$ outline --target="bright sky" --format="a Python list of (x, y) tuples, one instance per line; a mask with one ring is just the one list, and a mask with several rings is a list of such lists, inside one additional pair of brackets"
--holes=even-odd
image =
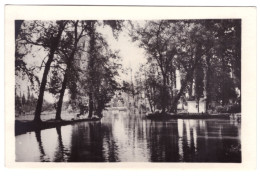
[[(120, 51), (119, 55), (120, 55), (122, 61), (121, 62), (123, 69), (130, 68), (131, 66), (133, 73), (132, 72), (133, 76), (134, 74), (138, 69), (140, 65), (140, 64), (144, 64), (146, 61), (144, 50), (138, 46), (138, 44), (132, 42), (130, 37), (125, 29), (120, 33), (118, 39), (116, 40), (113, 35), (111, 29), (107, 26), (99, 29), (99, 32), (103, 33), (103, 34), (106, 39), (112, 50), (118, 50)], [(33, 54), (34, 56), (35, 57), (30, 56), (26, 57), (25, 60), (28, 64), (32, 65), (36, 65), (35, 64), (40, 66), (42, 60), (46, 55), (46, 53), (42, 51), (35, 50)], [(27, 86), (29, 85), (29, 81), (20, 81), (21, 83), (21, 88), (22, 94), (27, 94)], [(50, 102), (54, 102), (55, 100), (52, 94), (45, 92), (44, 99)], [(130, 72), (129, 70), (128, 76), (124, 74), (120, 73), (120, 79), (123, 80), (130, 80)], [(44, 68), (39, 72), (38, 76), (40, 80), (41, 80), (43, 73)], [(64, 101), (68, 101), (68, 92), (65, 92)], [(35, 95), (36, 97), (39, 95)]]
[[(108, 42), (112, 50), (120, 50), (120, 53), (119, 53), (122, 60), (122, 62), (121, 63), (124, 69), (128, 68), (132, 68), (133, 74), (137, 71), (140, 65), (145, 63), (146, 61), (144, 50), (138, 46), (138, 43), (136, 42), (133, 43), (130, 36), (129, 35), (125, 28), (120, 34), (117, 41), (113, 36), (112, 31), (107, 25), (106, 27), (101, 29), (100, 32), (102, 32), (107, 39)], [(124, 78), (126, 76), (124, 75), (120, 75)], [(129, 75), (130, 77), (130, 72)]]

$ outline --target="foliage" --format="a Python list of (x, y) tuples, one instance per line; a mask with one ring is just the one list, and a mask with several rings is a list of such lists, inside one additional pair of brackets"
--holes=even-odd
[(85, 75), (88, 81), (86, 86), (87, 90), (89, 96), (89, 100), (90, 112), (89, 116), (92, 116), (91, 112), (92, 108), (98, 116), (102, 116), (102, 111), (105, 109), (106, 105), (111, 99), (119, 86), (115, 79), (116, 76), (118, 76), (118, 68), (119, 70), (121, 65), (117, 64), (119, 58), (116, 52), (109, 50), (108, 45), (102, 35), (96, 29), (97, 23), (93, 21), (89, 29), (89, 36), (90, 38), (89, 42), (88, 55), (88, 64), (87, 68)]
[[(139, 42), (139, 46), (145, 49), (147, 56), (147, 64), (150, 70), (156, 70), (156, 72), (145, 78), (146, 86), (145, 91), (148, 98), (152, 103), (151, 92), (148, 85), (156, 88), (159, 93), (156, 97), (160, 97), (160, 101), (156, 100), (162, 107), (160, 108), (163, 112), (168, 111), (176, 112), (177, 105), (180, 99), (190, 98), (194, 97), (198, 102), (203, 96), (206, 100), (206, 106), (208, 107), (211, 101), (216, 101), (226, 105), (230, 99), (236, 99), (237, 95), (235, 91), (236, 88), (240, 89), (240, 83), (241, 77), (240, 73), (241, 41), (241, 20), (157, 20), (155, 21), (146, 21), (145, 25), (140, 25), (132, 23), (133, 29), (130, 33), (133, 40)], [(181, 77), (181, 88), (176, 91), (176, 70), (179, 70)], [(195, 95), (192, 95), (193, 88)], [(188, 98), (185, 94), (188, 93)], [(149, 74), (146, 70), (146, 74)]]
[[(137, 101), (141, 99), (147, 99), (151, 111), (161, 110), (163, 112), (177, 112), (177, 103), (193, 99), (198, 102), (203, 97), (206, 102), (206, 108), (210, 107), (210, 102), (216, 102), (223, 107), (218, 107), (218, 112), (238, 112), (241, 101), (237, 93), (241, 88), (241, 20), (151, 20), (142, 22), (132, 21), (130, 27), (129, 32), (133, 41), (137, 42), (139, 46), (145, 50), (147, 60), (146, 64), (141, 66), (131, 82), (123, 81), (121, 89), (130, 95)], [(31, 21), (17, 20), (15, 24), (15, 71), (17, 79), (29, 80), (32, 88), (39, 87), (38, 102), (30, 101), (36, 103), (35, 118), (39, 120), (43, 102), (44, 92), (48, 91), (59, 98), (57, 112), (58, 117), (60, 114), (65, 90), (69, 90), (70, 102), (75, 109), (80, 104), (89, 104), (89, 116), (92, 117), (92, 113), (102, 116), (102, 112), (120, 86), (117, 78), (121, 69), (119, 51), (112, 51), (104, 36), (98, 29), (107, 26), (111, 27), (115, 39), (125, 27), (122, 20), (107, 20), (99, 21), (95, 20), (41, 21), (35, 20)], [(29, 102), (31, 93), (26, 98), (25, 95), (15, 96), (15, 101), (17, 108)], [(236, 106), (225, 109), (232, 99)], [(43, 73), (41, 82), (38, 77), (43, 68)], [(29, 57), (33, 63), (25, 62)], [(177, 88), (178, 80), (182, 85)], [(42, 53), (41, 57), (34, 53)]]

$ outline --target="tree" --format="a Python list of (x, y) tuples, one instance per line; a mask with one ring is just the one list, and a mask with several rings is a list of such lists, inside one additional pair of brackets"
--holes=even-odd
[[(152, 68), (150, 63), (154, 64), (160, 69), (157, 73), (157, 83), (160, 94), (161, 100), (160, 100), (162, 112), (169, 111), (177, 112), (177, 105), (181, 97), (188, 91), (190, 96), (193, 88), (193, 80), (195, 84), (196, 101), (203, 97), (206, 99), (206, 108), (208, 108), (211, 101), (218, 99), (225, 105), (231, 97), (232, 100), (236, 95), (234, 90), (236, 87), (240, 90), (240, 74), (241, 36), (241, 21), (237, 20), (159, 20), (157, 21), (148, 21), (143, 25), (132, 23), (133, 29), (131, 33), (132, 39), (139, 42), (139, 46), (145, 49), (148, 59), (148, 65)], [(176, 69), (181, 73), (181, 87), (179, 91), (174, 91), (176, 84)]]
[(176, 25), (167, 21), (150, 21), (142, 28), (137, 28), (133, 34), (132, 35), (134, 41), (139, 39), (140, 45), (140, 46), (144, 48), (146, 51), (150, 60), (152, 61), (154, 60), (158, 66), (160, 70), (160, 73), (162, 77), (161, 100), (162, 110), (163, 114), (166, 110), (167, 106), (167, 96), (168, 92), (167, 87), (167, 78), (170, 71), (170, 69), (173, 57), (176, 53), (177, 52), (174, 44), (176, 39), (174, 35), (177, 29), (178, 30)]
[(93, 116), (93, 111), (95, 110), (98, 116), (101, 116), (102, 111), (105, 107), (106, 103), (108, 103), (114, 94), (114, 91), (119, 89), (114, 77), (118, 75), (117, 69), (121, 66), (114, 61), (118, 59), (117, 53), (113, 53), (112, 51), (108, 49), (108, 46), (105, 40), (100, 33), (97, 32), (96, 29), (98, 25), (97, 21), (91, 21), (88, 30), (89, 39), (88, 56), (88, 69), (86, 73), (88, 78), (87, 87), (86, 85), (89, 99), (89, 112), (88, 116), (91, 117)]
[[(35, 122), (41, 122), (40, 115), (41, 115), (44, 93), (47, 81), (47, 77), (52, 63), (54, 59), (58, 46), (62, 37), (62, 34), (64, 30), (67, 23), (67, 21), (55, 21), (57, 22), (49, 21), (27, 21), (27, 22), (23, 28), (19, 35), (20, 37), (20, 41), (23, 45), (36, 46), (43, 47), (48, 53), (48, 58), (46, 62), (42, 62), (45, 63), (44, 67), (44, 71), (40, 85), (38, 99), (35, 112), (34, 121)], [(16, 67), (19, 67), (19, 64), (17, 64)]]
[(145, 65), (141, 65), (142, 71), (141, 74), (143, 75), (144, 79), (143, 87), (141, 88), (144, 89), (139, 91), (145, 91), (145, 97), (146, 95), (150, 108), (151, 112), (154, 112), (155, 110), (156, 109), (161, 108), (161, 102), (160, 95), (162, 86), (160, 81), (160, 77), (158, 74), (157, 70), (157, 65), (152, 63), (147, 62)]
[(240, 91), (241, 69), (241, 20), (202, 20), (196, 22), (199, 23), (203, 26), (204, 33), (207, 37), (204, 42), (204, 51), (205, 49), (203, 66), (204, 68), (204, 83), (206, 98), (206, 112), (211, 101), (216, 101), (221, 102), (224, 106), (230, 99), (234, 99), (236, 97), (235, 88), (236, 86)]
[[(113, 92), (118, 86), (114, 78), (117, 74), (118, 65), (116, 59), (118, 59), (117, 52), (112, 52), (109, 48), (107, 43), (101, 33), (96, 30), (103, 25), (107, 25), (111, 26), (114, 32), (119, 30), (121, 22), (109, 21), (94, 21), (91, 20), (87, 21), (70, 21), (71, 27), (69, 31), (65, 31), (65, 35), (68, 36), (67, 43), (63, 43), (61, 49), (59, 49), (61, 58), (64, 58), (64, 62), (66, 66), (61, 87), (59, 91), (60, 93), (56, 115), (56, 119), (61, 119), (60, 115), (64, 92), (68, 88), (70, 96), (70, 103), (73, 108), (80, 107), (87, 107), (86, 100), (88, 101), (89, 117), (92, 117), (94, 112), (101, 116), (102, 111), (105, 107), (106, 103), (111, 99)], [(116, 37), (118, 35), (114, 33)]]
[(67, 41), (62, 44), (62, 48), (59, 48), (63, 57), (65, 57), (66, 62), (66, 68), (62, 84), (62, 86), (59, 92), (60, 92), (60, 96), (57, 104), (56, 115), (55, 119), (57, 120), (61, 120), (61, 114), (63, 99), (65, 91), (67, 87), (68, 82), (71, 74), (73, 74), (73, 70), (72, 72), (73, 66), (73, 62), (75, 58), (75, 56), (79, 48), (78, 44), (80, 40), (84, 35), (84, 30), (85, 32), (88, 24), (84, 21), (80, 21), (76, 20), (78, 21), (71, 21), (71, 29), (68, 31), (66, 31), (67, 39), (66, 38)]
[(219, 94), (221, 98), (222, 104), (222, 105), (226, 105), (229, 101), (231, 99), (235, 100), (237, 96), (236, 93), (235, 88), (241, 89), (241, 20), (221, 20), (216, 24), (218, 24), (218, 28), (217, 28), (219, 40), (219, 43), (217, 55), (221, 60), (221, 73), (220, 71), (221, 78), (219, 82), (221, 93)]
[(54, 55), (57, 49), (61, 39), (61, 37), (67, 23), (66, 21), (60, 21), (56, 23), (58, 24), (58, 30), (51, 34), (50, 39), (46, 41), (44, 40), (42, 41), (50, 44), (46, 46), (50, 49), (49, 50), (48, 59), (45, 65), (45, 67), (41, 83), (39, 96), (38, 99), (35, 114), (34, 121), (36, 122), (40, 122), (41, 120), (40, 118), (42, 105), (43, 101), (45, 87), (47, 82), (47, 76), (49, 72), (52, 61), (53, 61)]
[[(184, 93), (187, 87), (188, 83), (192, 81), (194, 71), (198, 63), (202, 56), (202, 41), (199, 41), (204, 37), (201, 37), (200, 29), (201, 25), (195, 25), (189, 21), (172, 21), (163, 20), (159, 21), (149, 21), (142, 27), (137, 27), (132, 35), (133, 40), (139, 40), (140, 46), (145, 49), (148, 56), (148, 62), (154, 62), (159, 68), (158, 75), (161, 75), (162, 86), (161, 87), (161, 99), (162, 113), (166, 112), (167, 109), (176, 112), (178, 102), (180, 98)], [(175, 71), (178, 69), (183, 73), (184, 77), (182, 81), (181, 87), (178, 93), (172, 91), (174, 86), (176, 86), (175, 79), (176, 78)], [(169, 102), (169, 97), (170, 93), (173, 98), (174, 96), (172, 103)], [(172, 108), (167, 108), (169, 104), (173, 104), (172, 105)]]

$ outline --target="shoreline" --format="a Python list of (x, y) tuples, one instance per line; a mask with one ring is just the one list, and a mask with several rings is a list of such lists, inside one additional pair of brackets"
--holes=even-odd
[(51, 120), (43, 121), (39, 123), (37, 123), (33, 121), (27, 121), (15, 120), (15, 136), (38, 130), (41, 130), (53, 128), (61, 126), (71, 125), (76, 123), (83, 122), (96, 122), (102, 120), (99, 118), (90, 119), (84, 118), (86, 119), (68, 120), (59, 120), (61, 121)]
[(229, 113), (215, 114), (209, 114), (203, 113), (205, 114), (199, 113), (191, 113), (175, 114), (163, 113), (165, 114), (159, 113), (154, 113), (146, 115), (146, 118), (152, 120), (162, 120), (179, 119), (230, 119), (230, 115)]
[[(61, 120), (57, 121), (54, 119), (45, 120), (39, 123), (37, 123), (31, 120), (15, 120), (15, 136), (38, 130), (41, 130), (53, 128), (61, 126), (71, 125), (76, 123), (83, 122), (96, 122), (102, 120), (99, 118), (94, 118), (90, 119), (88, 118), (85, 118), (81, 119), (73, 119)], [(228, 119), (232, 118), (231, 114), (226, 113), (218, 114), (211, 114), (191, 113), (172, 114), (166, 113), (165, 114), (159, 113), (152, 113), (145, 116), (148, 120), (162, 121), (174, 119)], [(236, 120), (240, 121), (242, 117), (236, 119)]]

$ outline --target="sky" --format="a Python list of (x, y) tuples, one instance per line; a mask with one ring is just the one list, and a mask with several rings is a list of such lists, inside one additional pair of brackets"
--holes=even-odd
[[(122, 63), (123, 68), (132, 68), (133, 74), (139, 69), (140, 64), (144, 64), (146, 61), (145, 53), (144, 49), (143, 49), (139, 47), (137, 42), (132, 42), (131, 38), (128, 34), (127, 30), (125, 28), (119, 35), (118, 40), (113, 37), (112, 30), (107, 26), (100, 30), (104, 35), (106, 37), (111, 49), (116, 50), (120, 50), (119, 56), (120, 55), (122, 59), (121, 65)], [(120, 75), (123, 77), (126, 75)]]
[[(119, 34), (118, 39), (115, 39), (112, 32), (111, 28), (107, 26), (104, 27), (101, 27), (97, 30), (106, 38), (109, 45), (112, 50), (120, 50), (119, 55), (121, 59), (122, 69), (132, 68), (132, 74), (134, 75), (135, 73), (138, 69), (140, 65), (146, 63), (145, 52), (142, 48), (139, 47), (137, 42), (132, 42), (127, 30), (123, 29)], [(35, 48), (33, 54), (28, 56), (24, 58), (25, 62), (29, 65), (36, 65), (40, 66), (42, 61), (44, 57), (46, 57), (47, 53), (42, 50), (37, 50), (40, 48)], [(26, 80), (16, 80), (17, 82), (20, 86), (21, 94), (25, 94), (26, 98), (27, 92), (27, 86), (29, 86), (29, 82)], [(52, 103), (56, 101), (53, 95), (46, 91), (45, 90), (44, 99), (47, 101)], [(130, 80), (131, 74), (129, 73), (128, 75), (120, 73), (120, 75), (119, 79), (122, 80)], [(44, 69), (42, 68), (40, 72), (37, 75), (40, 81), (42, 78), (43, 73)], [(64, 101), (67, 101), (69, 99), (68, 92), (67, 90), (64, 97)], [(36, 98), (39, 94), (33, 94)]]

